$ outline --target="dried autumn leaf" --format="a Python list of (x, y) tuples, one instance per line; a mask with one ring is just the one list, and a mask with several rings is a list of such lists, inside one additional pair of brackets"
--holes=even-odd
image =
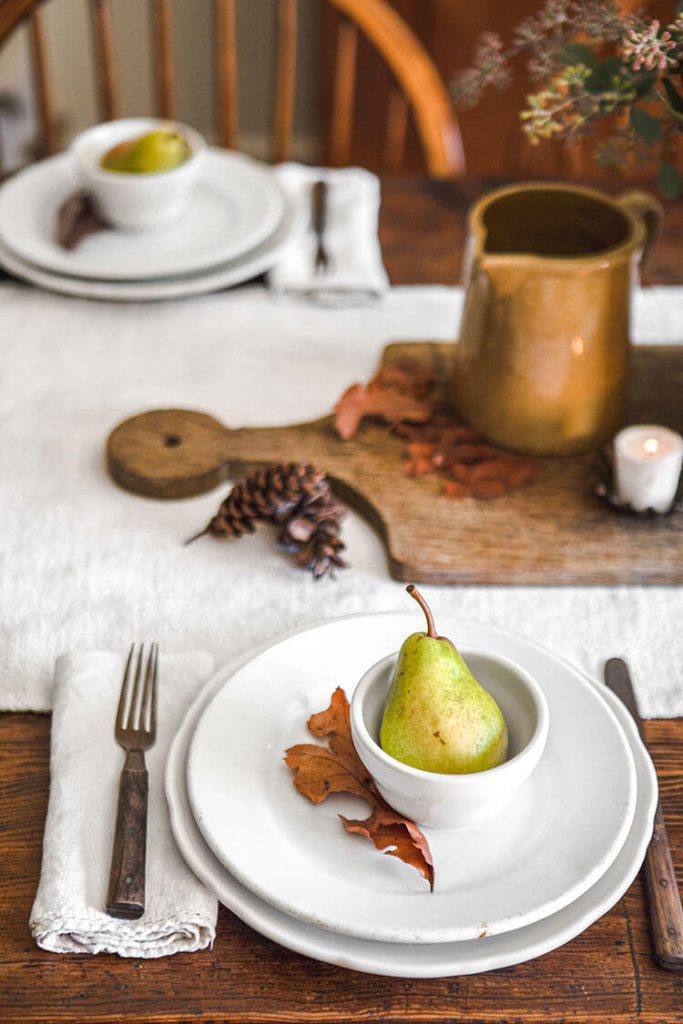
[(522, 486), (535, 476), (536, 464), (532, 458), (520, 458), (518, 459), (510, 460), (508, 464), (507, 474), (508, 482), (514, 488)]
[(385, 387), (392, 387), (418, 398), (427, 398), (433, 389), (435, 382), (435, 376), (432, 370), (419, 360), (405, 359), (383, 366), (371, 381), (370, 386), (379, 383)]
[(441, 428), (429, 421), (424, 423), (400, 423), (393, 426), (392, 431), (396, 436), (400, 437), (410, 443), (423, 443), (432, 445), (438, 442), (441, 437)]
[(459, 482), (456, 480), (448, 480), (444, 486), (444, 494), (450, 497), (457, 498), (461, 498), (469, 496), (469, 489), (467, 484)]
[(434, 468), (432, 458), (432, 454), (433, 446), (430, 444), (413, 442), (407, 445), (408, 460), (404, 467), (404, 471), (405, 475), (414, 477), (433, 472)]
[(403, 475), (414, 478), (429, 474), (446, 477), (443, 494), (455, 498), (469, 497), (481, 500), (493, 500), (526, 483), (535, 473), (535, 460), (513, 456), (487, 443), (473, 430), (456, 417), (452, 411), (439, 403), (435, 374), (424, 362), (408, 359), (384, 366), (366, 385), (355, 384), (343, 394), (335, 409), (335, 427), (340, 437), (346, 440), (355, 436), (364, 417), (373, 416), (389, 423), (394, 434), (406, 442), (407, 459), (403, 466)]
[(459, 422), (451, 421), (445, 423), (441, 421), (441, 426), (439, 440), (442, 447), (458, 444), (467, 443), (478, 443), (482, 440), (472, 429)]
[(470, 496), (482, 500), (493, 500), (501, 497), (506, 494), (509, 489), (508, 485), (501, 480), (493, 478), (484, 478), (484, 479), (473, 481), (470, 486)]
[(507, 466), (509, 460), (498, 458), (494, 458), (480, 462), (472, 466), (471, 473), (471, 481), (498, 480), (506, 484)]
[(379, 381), (367, 386), (360, 384), (353, 385), (344, 392), (335, 408), (334, 424), (336, 432), (342, 440), (349, 440), (357, 434), (362, 418), (375, 417), (393, 425), (406, 421), (413, 422), (424, 422), (428, 420), (432, 411), (429, 403), (392, 387), (385, 387)]
[(462, 485), (466, 485), (470, 483), (474, 466), (471, 464), (455, 464), (448, 468), (448, 474), (452, 479)]
[(428, 881), (432, 892), (434, 887), (434, 868), (428, 842), (418, 826), (391, 809), (381, 797), (371, 777), (356, 754), (351, 737), (349, 705), (343, 690), (338, 687), (333, 694), (328, 708), (310, 717), (307, 724), (310, 732), (318, 738), (328, 740), (328, 747), (315, 744), (299, 744), (286, 751), (285, 761), (294, 774), (293, 783), (299, 791), (316, 805), (332, 793), (343, 792), (362, 797), (372, 806), (372, 813), (365, 820), (340, 818), (348, 832), (363, 834), (371, 840), (377, 849), (396, 857), (417, 870)]

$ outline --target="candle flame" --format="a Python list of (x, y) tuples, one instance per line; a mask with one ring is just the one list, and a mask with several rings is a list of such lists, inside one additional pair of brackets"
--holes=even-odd
[(656, 453), (659, 447), (659, 443), (657, 439), (653, 437), (650, 437), (643, 442), (643, 448), (646, 453), (651, 454)]
[(570, 347), (573, 354), (578, 356), (584, 354), (584, 342), (581, 336), (575, 336), (570, 343)]

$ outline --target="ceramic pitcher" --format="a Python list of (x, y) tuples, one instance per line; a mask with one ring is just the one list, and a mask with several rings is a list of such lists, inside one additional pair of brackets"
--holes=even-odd
[(641, 261), (649, 253), (661, 221), (661, 206), (645, 192), (628, 192), (616, 200), (592, 189), (539, 182), (500, 189), (482, 198), (470, 211), (465, 273), (466, 297), (459, 338), (456, 344), (452, 387), (456, 408), (484, 437), (512, 450), (541, 455), (575, 454), (590, 450), (609, 440), (620, 427), (624, 413), (629, 359), (629, 326), (631, 295)]

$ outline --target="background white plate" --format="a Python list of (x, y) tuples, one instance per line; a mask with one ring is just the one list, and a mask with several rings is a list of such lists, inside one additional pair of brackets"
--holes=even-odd
[(32, 165), (11, 178), (0, 187), (0, 238), (14, 254), (42, 269), (65, 275), (104, 280), (145, 280), (206, 270), (249, 252), (271, 235), (283, 217), (285, 206), (284, 194), (272, 171), (268, 166), (239, 153), (213, 148), (206, 152), (197, 189), (185, 214), (169, 225), (145, 232), (103, 231), (89, 236), (73, 251), (64, 250), (55, 240), (57, 210), (66, 197), (82, 186), (75, 171), (70, 154), (61, 154)]
[[(408, 634), (423, 627), (418, 614), (405, 613), (340, 620), (311, 628), (270, 647), (246, 664), (213, 699), (198, 723), (188, 757), (188, 792), (196, 821), (212, 851), (239, 881), (276, 907), (311, 924), (365, 939), (412, 943), (442, 943), (498, 934), (532, 923), (570, 903), (594, 883), (614, 860), (630, 829), (636, 802), (635, 770), (630, 747), (611, 709), (584, 679), (559, 664), (534, 676), (548, 699), (551, 725), (547, 747), (539, 766), (501, 813), (481, 825), (461, 831), (425, 829), (434, 857), (436, 883), (433, 895), (417, 872), (393, 858), (385, 858), (340, 827), (338, 812), (352, 818), (368, 816), (370, 809), (361, 798), (335, 796), (316, 807), (296, 792), (282, 757), (287, 746), (312, 740), (304, 725), (309, 715), (326, 707), (334, 687), (341, 686), (349, 697), (366, 668), (397, 648)], [(449, 617), (437, 617), (439, 631), (459, 644), (488, 649), (488, 636)]]
[[(211, 852), (194, 822), (187, 795), (186, 780), (187, 750), (197, 722), (210, 699), (248, 659), (244, 658), (222, 668), (208, 683), (193, 703), (169, 751), (165, 781), (172, 828), (183, 857), (198, 877), (213, 890), (220, 902), (261, 934), (296, 952), (332, 964), (369, 973), (410, 978), (428, 978), (471, 974), (507, 967), (538, 957), (568, 942), (605, 913), (624, 895), (636, 876), (650, 840), (657, 797), (657, 783), (654, 768), (627, 710), (609, 690), (590, 682), (613, 710), (625, 733), (634, 757), (637, 775), (637, 805), (633, 823), (625, 843), (611, 867), (594, 886), (566, 908), (534, 924), (499, 936), (465, 942), (412, 946), (355, 939), (306, 924), (284, 914), (260, 899), (234, 879)], [(516, 660), (531, 672), (551, 671), (555, 665), (568, 665), (537, 644), (502, 630), (487, 628), (489, 647)]]
[(270, 270), (303, 233), (309, 220), (309, 212), (304, 208), (288, 203), (282, 220), (273, 234), (245, 256), (236, 259), (211, 270), (183, 277), (172, 277), (151, 281), (129, 282), (108, 282), (65, 276), (37, 268), (14, 254), (0, 241), (0, 264), (18, 278), (52, 292), (84, 298), (120, 302), (154, 301), (183, 298), (219, 290), (246, 282)]

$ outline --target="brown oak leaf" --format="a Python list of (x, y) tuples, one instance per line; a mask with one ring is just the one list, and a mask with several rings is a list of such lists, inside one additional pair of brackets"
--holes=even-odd
[(421, 423), (412, 423), (402, 422), (392, 427), (392, 432), (397, 436), (405, 440), (410, 443), (423, 443), (432, 445), (436, 443), (440, 440), (442, 432), (440, 427), (436, 426), (431, 422)]
[(498, 450), (487, 444), (481, 443), (476, 444), (470, 443), (457, 443), (448, 445), (441, 444), (436, 447), (433, 460), (436, 467), (446, 469), (456, 464), (473, 464), (496, 458), (500, 454)]
[(469, 489), (466, 483), (460, 482), (457, 480), (447, 480), (444, 486), (444, 494), (449, 497), (457, 498), (461, 498), (469, 496)]
[(369, 384), (379, 383), (385, 387), (393, 387), (421, 399), (429, 397), (436, 381), (434, 373), (422, 361), (411, 359), (404, 359), (382, 367)]
[(404, 473), (408, 476), (418, 476), (434, 471), (433, 459), (432, 455), (433, 447), (431, 444), (412, 442), (407, 445), (407, 452), (409, 459), (404, 468)]
[(417, 870), (429, 882), (431, 892), (434, 888), (434, 868), (428, 841), (417, 825), (394, 811), (381, 797), (371, 777), (357, 755), (351, 738), (349, 702), (339, 686), (333, 694), (328, 708), (310, 717), (307, 724), (310, 732), (319, 739), (327, 740), (328, 747), (316, 744), (299, 744), (286, 750), (285, 762), (293, 772), (293, 783), (300, 793), (317, 805), (333, 793), (344, 792), (363, 797), (371, 806), (372, 812), (367, 819), (349, 819), (338, 815), (348, 832), (363, 834), (372, 841), (376, 848), (403, 861)]
[(343, 440), (348, 440), (355, 436), (364, 417), (374, 417), (393, 425), (406, 421), (413, 422), (426, 422), (431, 414), (431, 407), (427, 401), (416, 398), (410, 394), (392, 387), (387, 387), (377, 381), (368, 385), (358, 384), (353, 385), (344, 392), (336, 405), (334, 423), (337, 434)]
[(445, 479), (442, 493), (451, 498), (472, 498), (484, 501), (499, 498), (528, 482), (535, 474), (535, 460), (511, 455), (486, 442), (439, 401), (434, 372), (423, 361), (407, 359), (384, 366), (367, 384), (355, 384), (346, 390), (335, 407), (334, 426), (343, 441), (355, 437), (364, 417), (373, 417), (389, 424), (393, 433), (404, 441), (407, 457), (402, 468), (405, 476), (415, 478), (432, 473)]

